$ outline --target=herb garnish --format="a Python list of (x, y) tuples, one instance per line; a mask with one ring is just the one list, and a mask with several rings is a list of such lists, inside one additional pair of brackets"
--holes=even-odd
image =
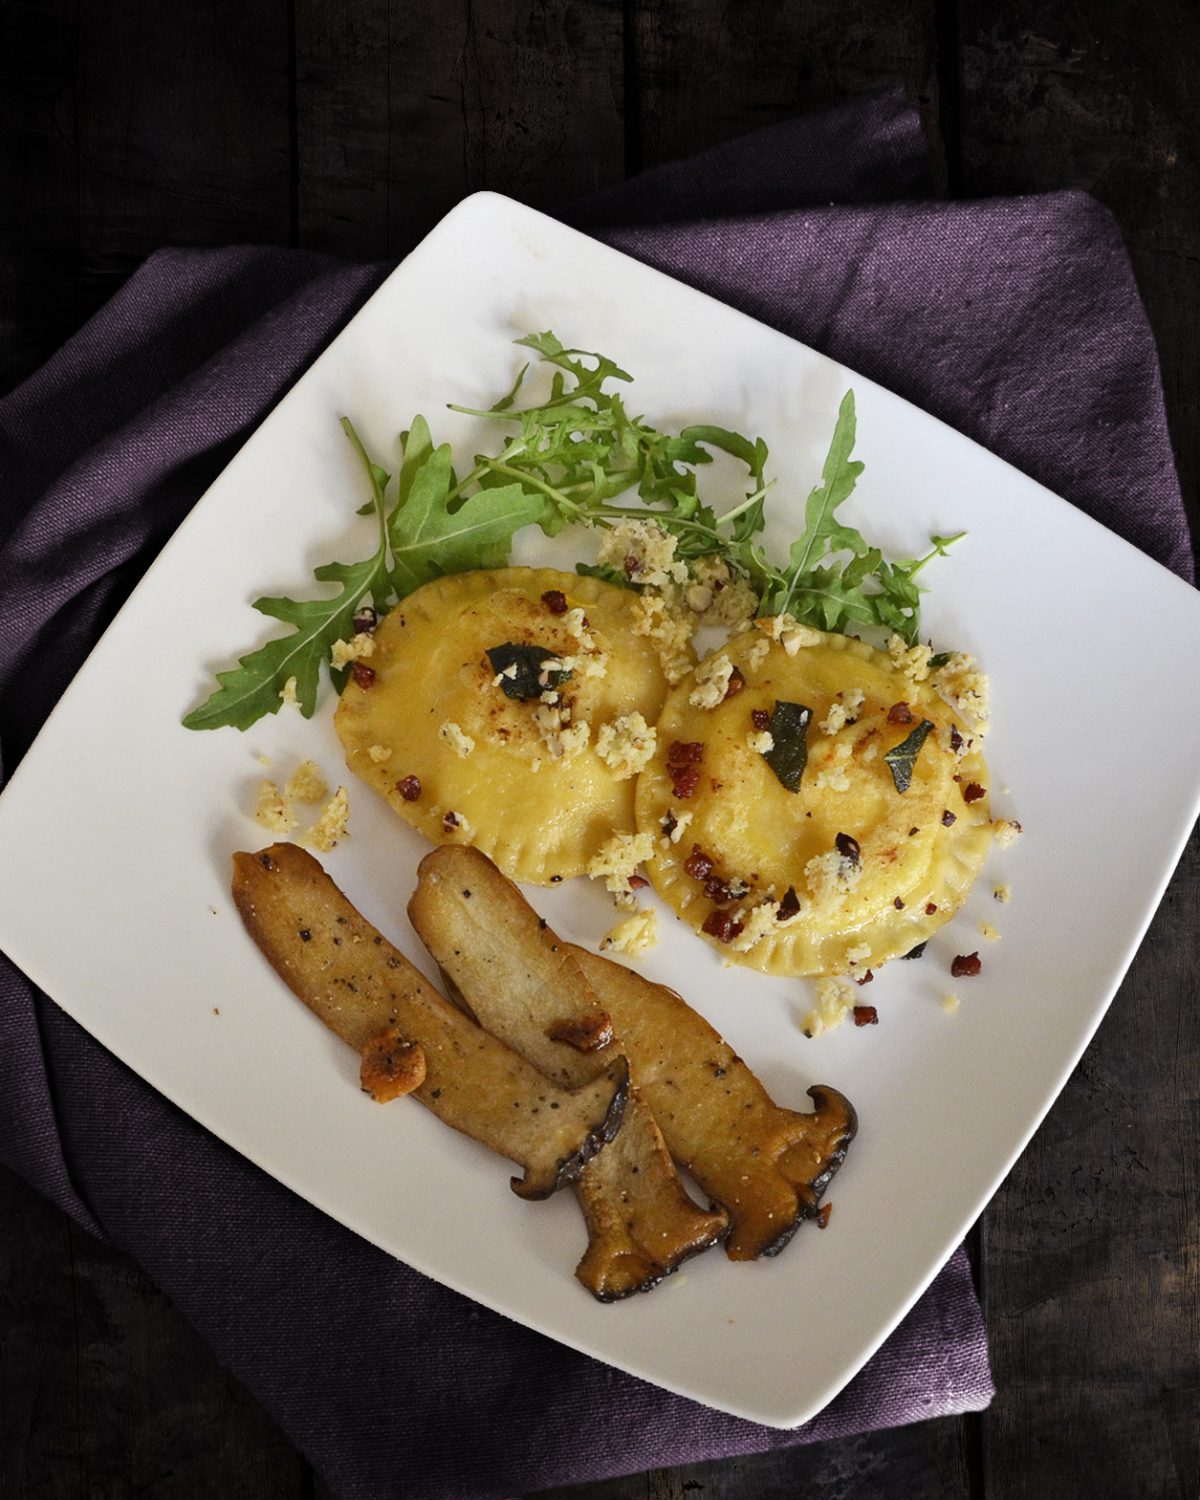
[(794, 793), (798, 792), (807, 760), (807, 730), (812, 717), (812, 710), (807, 706), (781, 700), (775, 703), (770, 720), (770, 732), (774, 741), (772, 749), (762, 756), (785, 789)]
[[(652, 521), (675, 539), (675, 561), (720, 558), (755, 591), (760, 616), (789, 613), (800, 621), (836, 633), (863, 626), (883, 627), (913, 644), (919, 635), (919, 571), (958, 538), (933, 536), (931, 552), (909, 561), (889, 561), (854, 528), (839, 522), (835, 513), (852, 491), (864, 465), (850, 457), (856, 437), (854, 396), (848, 391), (841, 403), (821, 482), (807, 497), (804, 534), (792, 544), (784, 567), (770, 561), (757, 539), (765, 526), (767, 444), (710, 423), (664, 432), (629, 411), (613, 385), (633, 378), (606, 355), (565, 347), (549, 330), (517, 340), (554, 370), (549, 396), (534, 405), (516, 406), (529, 366), (523, 366), (510, 390), (486, 412), (453, 405), (451, 410), (491, 419), (509, 428), (497, 452), (477, 454), (471, 472), (458, 479), (448, 445), (435, 446), (426, 420), (418, 415), (400, 439), (400, 468), (390, 495), (392, 476), (369, 457), (348, 418), (341, 422), (371, 484), (371, 498), (359, 513), (376, 515), (380, 542), (371, 556), (356, 564), (331, 563), (315, 570), (315, 579), (341, 586), (335, 597), (297, 602), (289, 598), (259, 598), (253, 607), (295, 629), (240, 659), (238, 668), (217, 674), (218, 690), (183, 720), (186, 728), (246, 727), (276, 710), (291, 678), (304, 716), (315, 711), (320, 665), (329, 665), (333, 643), (352, 634), (354, 613), (368, 600), (379, 614), (423, 584), (446, 574), (507, 565), (515, 533), (534, 523), (551, 537), (574, 522), (606, 529), (625, 518)], [(700, 496), (697, 475), (716, 450), (745, 467), (748, 487), (742, 499), (720, 514)], [(580, 565), (579, 571), (637, 588), (620, 570)], [(631, 492), (641, 503), (612, 503)]]
[(506, 643), (486, 650), (493, 672), (499, 676), (501, 689), (507, 697), (517, 700), (527, 700), (539, 698), (543, 692), (554, 692), (573, 675), (571, 669), (560, 665), (543, 665), (560, 661), (554, 650), (536, 645)]
[(891, 771), (896, 791), (902, 795), (908, 790), (912, 781), (917, 757), (933, 725), (929, 720), (922, 720), (905, 739), (886, 753), (884, 759)]
[(294, 678), (297, 701), (305, 718), (315, 711), (320, 664), (329, 663), (332, 644), (353, 634), (353, 617), (361, 601), (369, 595), (378, 609), (386, 603), (389, 593), (387, 566), (387, 519), (384, 494), (390, 476), (370, 461), (348, 419), (342, 423), (366, 470), (372, 489), (370, 508), (377, 516), (379, 543), (373, 555), (358, 564), (330, 563), (317, 568), (313, 576), (320, 582), (338, 582), (341, 591), (332, 598), (298, 602), (286, 597), (263, 597), (253, 603), (257, 611), (295, 626), (294, 633), (271, 641), (240, 659), (237, 668), (215, 674), (220, 688), (182, 720), (185, 728), (211, 729), (230, 724), (243, 731), (260, 718), (279, 709), (285, 684)]

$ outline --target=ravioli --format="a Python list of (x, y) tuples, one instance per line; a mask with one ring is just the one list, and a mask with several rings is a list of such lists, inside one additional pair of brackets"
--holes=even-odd
[[(654, 642), (634, 632), (631, 608), (635, 594), (600, 581), (545, 569), (510, 568), (447, 576), (417, 590), (388, 613), (375, 632), (368, 672), (357, 672), (343, 692), (334, 720), (351, 768), (432, 842), (471, 843), (514, 879), (546, 884), (582, 873), (614, 833), (634, 830), (634, 783), (628, 745), (637, 738), (647, 753), (668, 687)], [(621, 731), (633, 723), (639, 735)]]
[[(789, 651), (757, 629), (739, 636), (677, 684), (660, 715), (656, 755), (637, 783), (638, 831), (654, 834), (657, 849), (647, 871), (658, 894), (730, 960), (772, 974), (798, 976), (860, 975), (923, 942), (961, 906), (988, 851), (991, 835), (986, 768), (975, 731), (954, 714), (928, 681), (918, 682), (894, 658), (855, 639), (801, 628)], [(807, 759), (790, 792), (766, 758), (771, 717), (787, 748), (807, 750)], [(886, 756), (915, 733), (924, 740), (908, 765), (912, 780), (902, 793)], [(784, 739), (782, 731), (807, 708), (807, 734)], [(769, 752), (790, 779), (778, 747)]]

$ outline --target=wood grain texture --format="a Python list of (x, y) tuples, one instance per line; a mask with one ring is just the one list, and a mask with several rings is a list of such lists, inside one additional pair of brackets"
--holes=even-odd
[(631, 164), (637, 167), (657, 165), (786, 117), (824, 107), (850, 95), (901, 85), (922, 116), (939, 171), (944, 173), (939, 113), (938, 46), (935, 0), (854, 0), (835, 9), (815, 0), (780, 4), (777, 0), (749, 0), (733, 5), (703, 0), (631, 0), (631, 62), (639, 93), (633, 118), (638, 138), (631, 148)]
[(1200, 112), (1195, 76), (1200, 50), (1200, 8), (1188, 0), (1162, 0), (1145, 7), (1104, 0), (1086, 6), (1050, 7), (1026, 0), (996, 8), (982, 0), (965, 0), (961, 7), (961, 97), (959, 107), (962, 189), (967, 196), (1077, 187), (1092, 193), (1113, 211), (1125, 239), (1160, 351), (1168, 415), (1194, 543), (1200, 543), (1200, 391), (1195, 354), (1200, 338)]
[(115, 5), (92, 2), (80, 4), (75, 82), (79, 178), (80, 274), (85, 303), (98, 306), (148, 253), (164, 244), (287, 243), (290, 225), (290, 60), (286, 11), (283, 7), (247, 4), (242, 0), (214, 0), (204, 7), (163, 5), (154, 0), (127, 0)]
[(9, 7), (0, 26), (0, 390), (5, 390), (36, 366), (83, 322), (77, 287), (79, 162), (72, 143), (76, 128), (75, 69), (78, 31), (73, 0), (19, 0)]
[[(1200, 952), (1195, 921), (1200, 908), (1200, 830), (1196, 832), (1109, 1015), (1053, 1110), (988, 1211), (987, 1224), (989, 1340), (999, 1396), (984, 1418), (988, 1500), (1047, 1495), (1194, 1497), (1200, 1489), (1200, 1206), (1195, 1188), (1200, 1174)], [(1053, 976), (1048, 977), (1046, 1001), (1053, 1004)]]
[(619, 0), (549, 0), (532, 7), (511, 6), (506, 0), (434, 0), (394, 7), (358, 0), (297, 0), (297, 128), (301, 243), (356, 257), (404, 253), (465, 195), (484, 188), (506, 193), (537, 206), (561, 202), (621, 179), (624, 168), (622, 10)]
[[(1167, 406), (1194, 534), (1200, 534), (1200, 104), (1194, 82), (1200, 15), (1192, 0), (1048, 7), (1018, 0), (1000, 9), (976, 0), (786, 0), (545, 0), (519, 7), (496, 0), (219, 0), (200, 8), (145, 0), (9, 0), (0, 19), (0, 389), (42, 360), (159, 244), (300, 243), (360, 259), (400, 254), (468, 191), (488, 187), (554, 205), (623, 175), (849, 94), (901, 83), (922, 114), (940, 188), (968, 196), (1082, 186), (1110, 206), (1124, 233), (1161, 351)], [(1054, 1110), (989, 1210), (982, 1250), (997, 1400), (988, 1413), (757, 1457), (691, 1466), (552, 1492), (559, 1500), (784, 1500), (800, 1494), (851, 1500), (1066, 1500), (1080, 1495), (1189, 1497), (1200, 1494), (1200, 1301), (1197, 1208), (1200, 1054), (1194, 1003), (1200, 980), (1200, 840), (1195, 836), (1112, 1012)], [(17, 1181), (0, 1172), (0, 1493), (2, 1497), (333, 1497), (135, 1265), (78, 1232)]]
[(0, 82), (4, 127), (0, 190), (0, 325), (6, 334), (3, 361), (6, 388), (44, 358), (109, 297), (147, 255), (161, 246), (289, 241), (291, 228), (290, 49), (286, 7), (218, 0), (202, 8), (133, 0), (111, 5), (93, 0), (22, 0), (0, 12)]
[(189, 1500), (203, 1495), (232, 1500), (309, 1500), (309, 1469), (266, 1415), (133, 1262), (85, 1234), (6, 1169), (0, 1168), (0, 1494), (7, 1500), (87, 1500), (143, 1496), (150, 1500)]

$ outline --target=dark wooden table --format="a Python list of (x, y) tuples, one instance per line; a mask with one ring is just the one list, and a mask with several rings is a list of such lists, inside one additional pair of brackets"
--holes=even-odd
[[(549, 205), (758, 125), (862, 91), (900, 83), (923, 115), (939, 192), (963, 197), (1081, 186), (1105, 201), (1121, 224), (1161, 350), (1166, 400), (1194, 536), (1199, 532), (1200, 372), (1200, 11), (1192, 0), (1059, 6), (967, 0), (739, 0), (410, 0), (212, 0), (205, 6), (149, 0), (8, 0), (0, 9), (0, 318), (4, 386), (27, 374), (105, 300), (148, 252), (161, 245), (270, 241), (369, 258), (401, 253), (465, 193), (486, 186)], [(1200, 1495), (1200, 1026), (1200, 839), (1194, 836), (1116, 1004), (1058, 1104), (977, 1228), (974, 1246), (999, 1394), (988, 1412), (771, 1456), (665, 1471), (555, 1493), (578, 1500), (935, 1497), (1189, 1497)], [(252, 1500), (327, 1495), (324, 1484), (136, 1266), (83, 1234), (14, 1177), (0, 1172), (0, 1496)], [(1195, 685), (1182, 685), (1176, 712), (1195, 712)]]

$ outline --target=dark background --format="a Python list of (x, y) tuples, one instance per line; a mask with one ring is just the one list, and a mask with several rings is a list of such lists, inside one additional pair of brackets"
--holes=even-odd
[[(0, 0), (0, 389), (12, 385), (54, 350), (156, 246), (270, 242), (369, 258), (400, 255), (465, 193), (484, 186), (550, 207), (648, 166), (849, 94), (900, 84), (922, 115), (938, 193), (966, 197), (1080, 186), (1107, 203), (1122, 228), (1160, 348), (1172, 435), (1195, 538), (1200, 457), (1200, 8), (1192, 1), (991, 6), (982, 0), (661, 0), (411, 0), (196, 0)], [(999, 1395), (988, 1412), (785, 1453), (665, 1471), (555, 1493), (576, 1500), (827, 1500), (1197, 1496), (1200, 1492), (1200, 1026), (1200, 841), (1194, 835), (1126, 983), (1077, 1073), (972, 1237)], [(328, 1495), (323, 1483), (135, 1265), (82, 1233), (16, 1178), (0, 1171), (0, 1497), (297, 1500)], [(1196, 684), (1181, 684), (1178, 711), (1195, 712)]]

